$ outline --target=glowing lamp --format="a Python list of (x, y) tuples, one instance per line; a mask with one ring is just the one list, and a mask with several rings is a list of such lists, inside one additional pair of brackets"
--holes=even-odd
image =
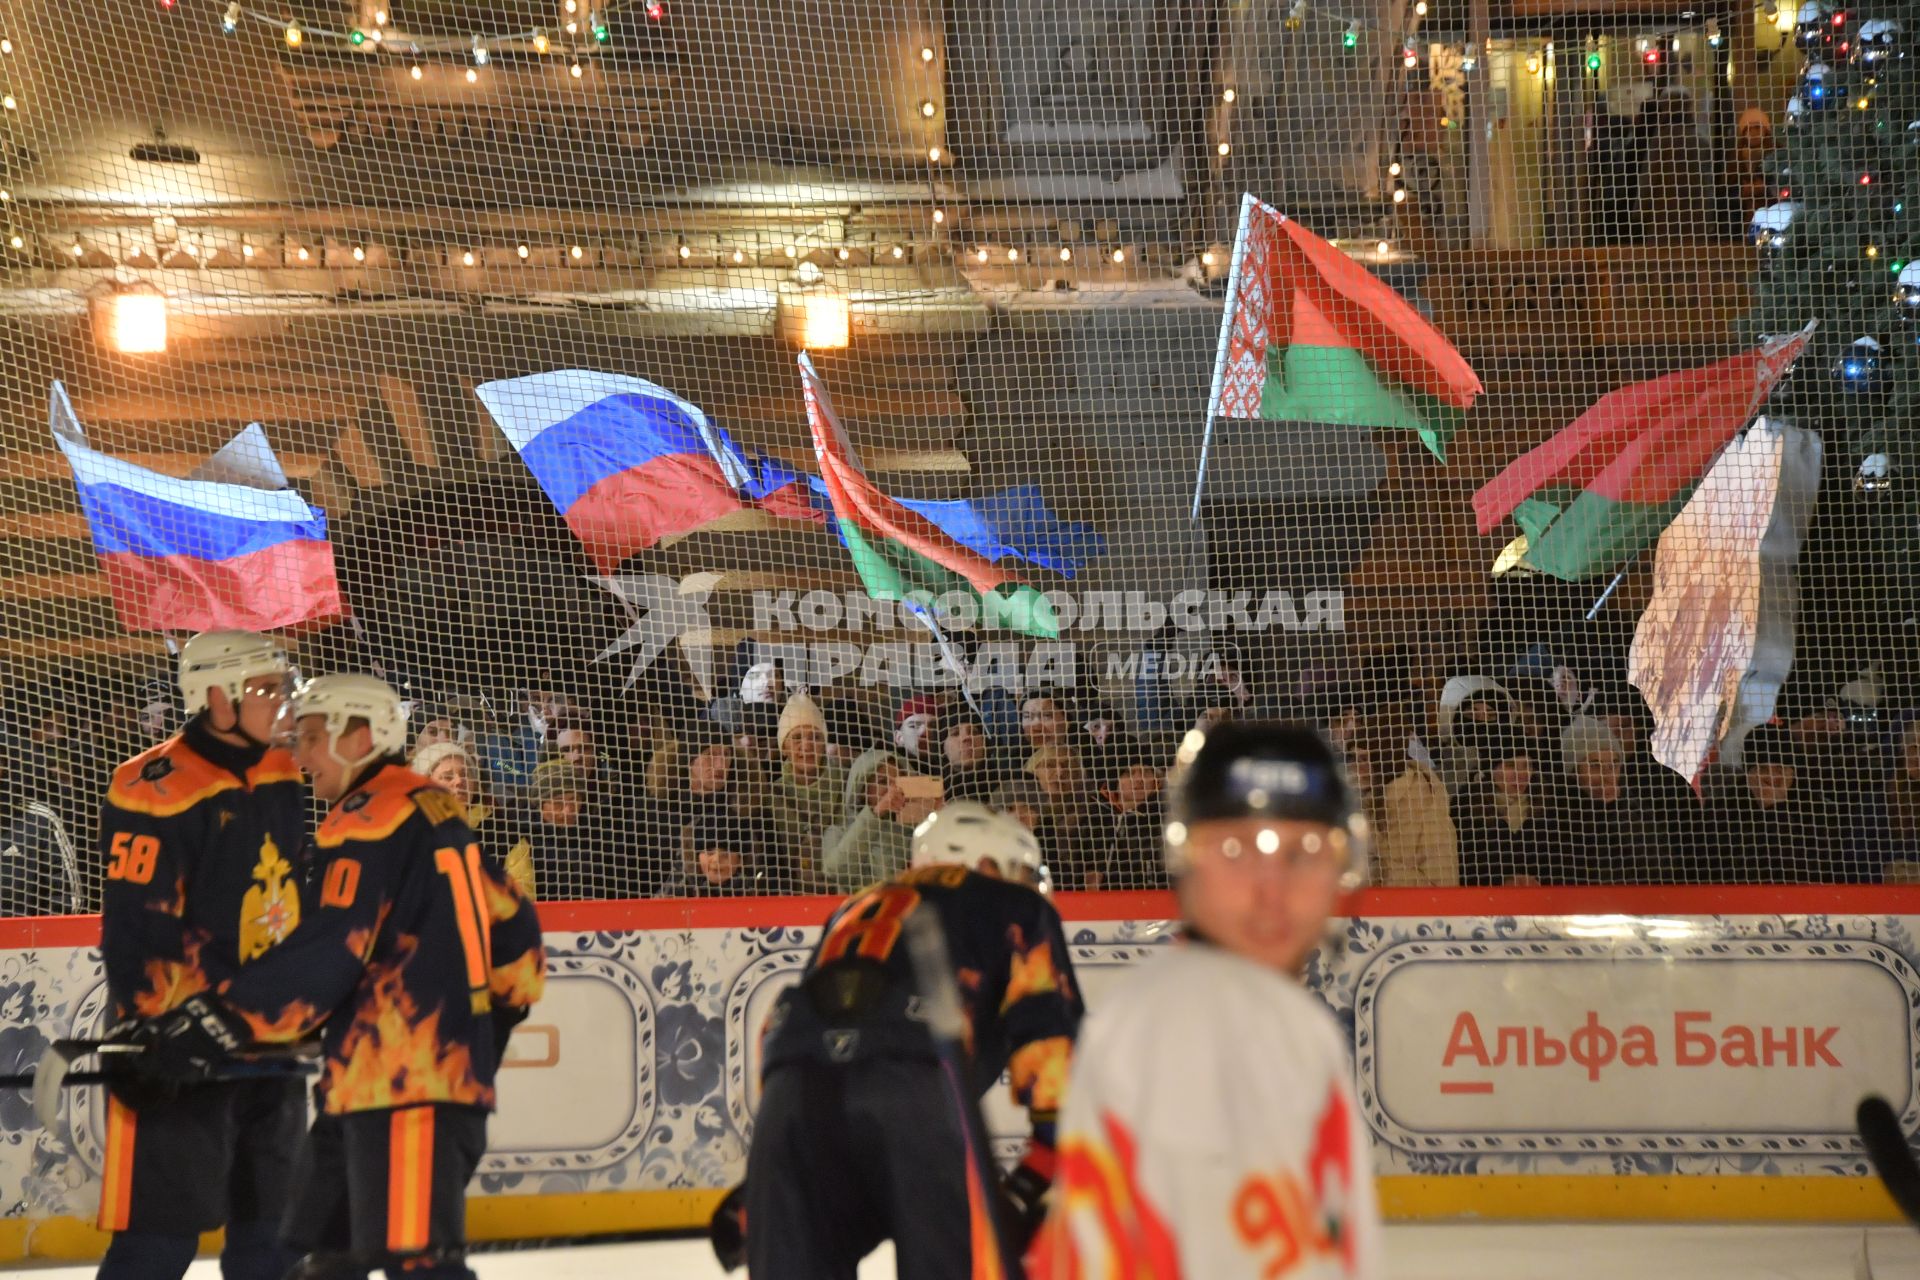
[(776, 320), (780, 336), (789, 343), (810, 350), (841, 350), (850, 346), (851, 332), (850, 300), (847, 295), (826, 288), (807, 288), (782, 294), (778, 302)]
[(109, 350), (124, 354), (162, 354), (168, 349), (168, 303), (165, 295), (151, 284), (120, 285), (94, 301), (93, 318), (96, 341)]

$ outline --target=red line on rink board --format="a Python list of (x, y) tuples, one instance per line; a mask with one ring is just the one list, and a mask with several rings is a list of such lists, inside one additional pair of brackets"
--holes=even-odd
[[(1345, 897), (1339, 914), (1369, 918), (1474, 916), (1553, 917), (1583, 915), (1670, 916), (1749, 915), (1920, 915), (1920, 886), (1632, 886), (1513, 888), (1368, 889)], [(669, 931), (702, 928), (795, 928), (821, 925), (841, 899), (820, 896), (706, 900), (662, 899), (540, 903), (542, 926), (549, 932)], [(1058, 893), (1054, 900), (1068, 922), (1171, 919), (1178, 914), (1174, 896), (1167, 892)], [(100, 930), (96, 916), (0, 917), (0, 949), (97, 946)]]
[(1439, 1087), (1441, 1094), (1484, 1094), (1489, 1095), (1494, 1092), (1494, 1086), (1492, 1082), (1442, 1082)]

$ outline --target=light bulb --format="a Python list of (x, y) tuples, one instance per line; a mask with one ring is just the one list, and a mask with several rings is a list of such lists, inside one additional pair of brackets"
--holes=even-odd
[(851, 256), (850, 251), (843, 246), (836, 250), (836, 256), (838, 260), (843, 263), (849, 261)]
[(1230, 155), (1231, 151), (1231, 146), (1229, 142), (1221, 141), (1216, 148), (1217, 154), (1222, 157), (1226, 157)]
[(475, 66), (486, 66), (490, 57), (489, 50), (477, 35), (473, 40), (472, 49), (472, 56)]
[(1865, 250), (1865, 256), (1871, 259), (1877, 258), (1879, 254), (1878, 246), (1869, 244)]
[(932, 220), (935, 225), (944, 225), (946, 218), (946, 213), (944, 209), (940, 208), (935, 208), (932, 214)]
[(903, 246), (898, 245), (894, 245), (891, 250), (891, 256), (895, 261), (899, 261), (903, 259), (905, 255), (905, 250)]
[(367, 34), (369, 38), (376, 46), (383, 44), (384, 39), (384, 33), (380, 28), (376, 28)]
[(550, 47), (550, 41), (544, 31), (536, 31), (533, 37), (532, 42), (535, 51), (540, 54), (546, 54)]
[(1538, 75), (1541, 69), (1541, 59), (1536, 55), (1529, 55), (1525, 61), (1526, 71), (1531, 75)]
[(417, 62), (410, 65), (409, 70), (409, 74), (412, 79), (419, 82), (423, 77), (424, 73), (422, 66)]
[(1213, 267), (1216, 263), (1216, 255), (1210, 250), (1203, 252), (1200, 259), (1203, 266), (1208, 267)]
[(1224, 102), (1230, 104), (1236, 101), (1237, 97), (1237, 92), (1235, 88), (1231, 87), (1226, 87), (1222, 93), (1222, 98)]
[(9, 240), (10, 247), (17, 250), (24, 248), (24, 238), (20, 235), (16, 233), (11, 236)]
[(356, 28), (349, 34), (349, 43), (356, 48), (364, 46), (367, 39), (366, 33), (362, 30)]
[(572, 78), (579, 79), (583, 77), (584, 71), (583, 66), (577, 59), (569, 65), (569, 73)]
[(284, 32), (285, 43), (291, 48), (298, 48), (302, 43), (305, 35), (297, 22), (288, 24)]
[(10, 189), (0, 189), (0, 203), (11, 202), (12, 196)]
[(689, 260), (692, 255), (692, 249), (682, 241), (678, 246), (677, 252), (680, 260), (685, 261)]
[[(14, 50), (13, 42), (8, 38), (0, 38), (0, 55), (11, 55)], [(238, 4), (230, 6), (229, 14), (237, 16)]]
[(937, 108), (934, 102), (930, 100), (922, 100), (919, 110), (923, 117), (931, 119), (936, 113)]
[(1414, 11), (1415, 15), (1422, 17), (1426, 16), (1428, 12), (1428, 5), (1427, 0), (1416, 0)]
[(1399, 177), (1403, 171), (1402, 163), (1397, 160), (1389, 164), (1388, 171), (1389, 176), (1394, 177)]
[(527, 260), (530, 256), (530, 246), (523, 242), (516, 245), (516, 254), (522, 261)]
[(989, 258), (989, 250), (984, 246), (980, 246), (975, 252), (976, 261), (985, 264)]
[(18, 108), (18, 102), (14, 95), (8, 94), (0, 98), (0, 107), (8, 111), (16, 111)]
[(356, 245), (351, 251), (351, 255), (356, 262), (364, 262), (366, 258), (366, 252), (364, 247)]
[(1018, 262), (1021, 258), (1021, 251), (1016, 247), (1009, 249), (1007, 255), (1009, 262)]
[(1126, 260), (1125, 249), (1116, 248), (1111, 255), (1112, 262), (1116, 265), (1123, 265)]
[(577, 261), (581, 260), (584, 256), (584, 250), (582, 246), (578, 244), (570, 245), (569, 254), (570, 258)]
[(1388, 241), (1384, 240), (1380, 240), (1376, 246), (1376, 252), (1378, 256), (1385, 257), (1389, 255), (1391, 251), (1391, 247)]
[(567, 14), (571, 15), (578, 12), (578, 0), (564, 0), (564, 10)]
[(462, 253), (461, 257), (462, 265), (470, 268), (474, 266), (476, 261), (474, 253), (469, 250)]
[(244, 258), (251, 259), (255, 256), (256, 252), (255, 246), (250, 243), (243, 243), (242, 248), (242, 254)]
[(84, 247), (79, 241), (75, 241), (70, 248), (70, 252), (73, 257), (78, 258), (84, 254)]
[(310, 259), (310, 251), (306, 246), (302, 245), (297, 248), (296, 254), (297, 260), (304, 262)]
[(930, 46), (922, 46), (920, 53), (920, 57), (923, 63), (930, 63), (934, 60), (936, 53), (934, 49)]
[(1065, 263), (1072, 261), (1072, 251), (1070, 247), (1066, 246), (1062, 246), (1058, 251), (1058, 255), (1061, 262)]
[(744, 263), (745, 259), (744, 252), (740, 249), (736, 248), (732, 253), (731, 260), (735, 265), (740, 265)]
[(385, 26), (389, 20), (389, 13), (383, 8), (377, 8), (374, 12), (373, 17), (373, 21), (376, 26), (381, 27)]
[(1403, 188), (1397, 188), (1393, 193), (1392, 199), (1395, 204), (1401, 204), (1405, 202), (1407, 198), (1407, 191)]
[(930, 163), (939, 163), (942, 156), (942, 150), (938, 145), (929, 147), (928, 154), (928, 159)]
[(573, 36), (577, 36), (579, 29), (579, 25), (577, 20), (569, 20), (565, 25), (565, 29), (568, 35)]
[[(236, 31), (241, 13), (241, 6), (237, 1), (228, 5), (222, 18), (222, 29), (225, 34), (232, 34)], [(11, 41), (0, 40), (0, 53), (11, 53)]]
[(468, 84), (473, 84), (477, 83), (478, 77), (477, 70), (470, 67), (465, 72), (465, 78)]

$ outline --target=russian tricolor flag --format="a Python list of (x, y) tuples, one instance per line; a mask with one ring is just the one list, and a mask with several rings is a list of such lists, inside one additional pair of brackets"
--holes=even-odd
[(739, 455), (699, 407), (650, 381), (576, 368), (481, 384), (475, 391), (602, 573), (611, 573), (632, 554), (744, 507), (735, 480), (724, 472), (719, 458)]
[(62, 383), (55, 381), (50, 394), (50, 427), (74, 472), (80, 502), (122, 623), (131, 631), (198, 631), (229, 628), (266, 631), (345, 614), (323, 512), (310, 506), (288, 483), (258, 423), (252, 424), (189, 478), (172, 477), (101, 453), (89, 445)]

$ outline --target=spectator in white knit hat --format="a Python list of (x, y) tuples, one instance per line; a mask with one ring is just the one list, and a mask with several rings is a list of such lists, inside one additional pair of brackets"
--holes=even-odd
[(775, 786), (774, 824), (786, 861), (806, 887), (824, 887), (824, 880), (818, 880), (822, 838), (826, 828), (839, 820), (847, 767), (829, 757), (829, 737), (825, 716), (808, 692), (793, 693), (780, 713), (776, 740), (783, 762)]

